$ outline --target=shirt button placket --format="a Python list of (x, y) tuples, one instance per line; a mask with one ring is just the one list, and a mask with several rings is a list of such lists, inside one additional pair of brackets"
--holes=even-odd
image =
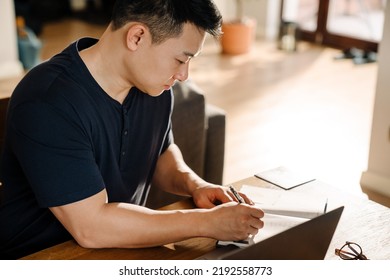
[(127, 154), (126, 152), (129, 145), (129, 138), (128, 140), (129, 131), (128, 127), (129, 123), (127, 116), (128, 111), (124, 107), (123, 112), (123, 118), (124, 122), (123, 124), (122, 137), (121, 154), (121, 161), (122, 165), (124, 163), (123, 159), (126, 155)]

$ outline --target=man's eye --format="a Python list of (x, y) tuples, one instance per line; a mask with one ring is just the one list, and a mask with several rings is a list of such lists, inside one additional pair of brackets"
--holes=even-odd
[(184, 64), (187, 63), (181, 60), (177, 59), (177, 62), (180, 64)]

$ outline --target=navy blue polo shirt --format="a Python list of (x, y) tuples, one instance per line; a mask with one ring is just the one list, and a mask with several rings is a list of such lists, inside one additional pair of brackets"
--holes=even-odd
[(106, 188), (109, 202), (123, 202), (144, 205), (158, 158), (173, 141), (172, 137), (170, 119), (173, 103), (172, 91), (165, 91), (158, 97), (150, 96), (133, 87), (122, 104), (111, 98), (96, 82), (81, 59), (78, 52), (96, 43), (96, 39), (84, 38), (72, 44), (61, 53), (31, 70), (15, 89), (9, 105), (5, 146), (1, 166), (1, 178), (4, 188), (4, 199), (0, 207), (0, 257), (5, 258), (17, 258), (70, 239), (70, 235), (47, 208), (79, 201), (95, 194)]

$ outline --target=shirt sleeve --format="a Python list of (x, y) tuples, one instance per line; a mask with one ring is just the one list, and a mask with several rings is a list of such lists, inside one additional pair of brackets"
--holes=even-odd
[(174, 143), (174, 141), (173, 134), (171, 128), (169, 128), (167, 135), (164, 140), (164, 142), (162, 146), (162, 149), (161, 154), (162, 154), (167, 150), (170, 145)]
[(174, 143), (174, 138), (172, 130), (172, 122), (171, 118), (173, 110), (174, 104), (174, 96), (173, 91), (174, 90), (170, 89), (169, 93), (171, 105), (170, 106), (169, 123), (167, 131), (162, 147), (160, 155), (161, 154), (162, 154), (167, 150), (170, 145)]
[(77, 120), (77, 114), (69, 114), (47, 103), (40, 101), (34, 101), (18, 105), (10, 116), (8, 135), (14, 153), (25, 175), (35, 194), (40, 207), (50, 207), (68, 204), (88, 197), (95, 194), (104, 189), (104, 181), (95, 162), (91, 142), (86, 131)]

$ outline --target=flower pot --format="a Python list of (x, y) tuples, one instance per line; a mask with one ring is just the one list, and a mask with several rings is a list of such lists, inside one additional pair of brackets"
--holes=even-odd
[(243, 54), (249, 52), (254, 41), (255, 37), (255, 33), (256, 21), (253, 19), (245, 19), (247, 20), (232, 22), (227, 22), (223, 23), (222, 28), (223, 35), (221, 37), (221, 42), (222, 52), (225, 54), (234, 55)]

